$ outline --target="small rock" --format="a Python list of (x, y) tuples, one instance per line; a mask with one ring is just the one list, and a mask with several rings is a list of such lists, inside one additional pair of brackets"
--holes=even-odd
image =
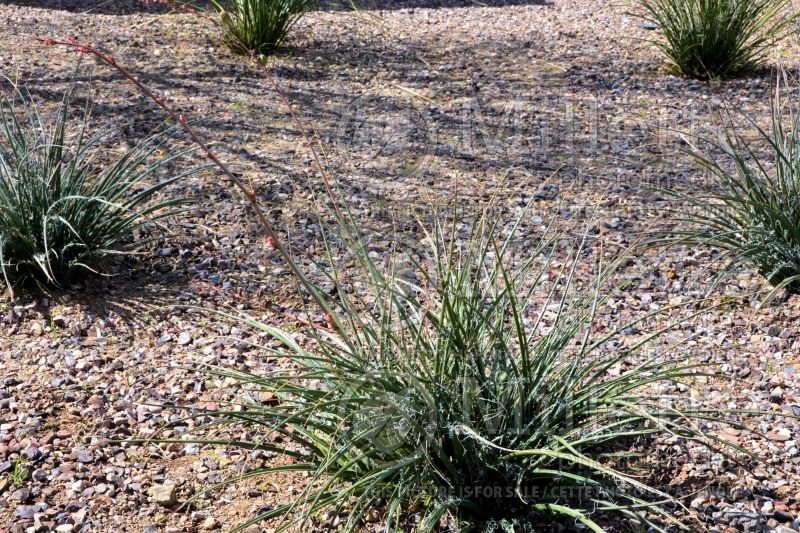
[(210, 531), (218, 529), (220, 526), (219, 522), (213, 517), (209, 517), (204, 520), (200, 526), (200, 529), (204, 531)]
[(94, 457), (92, 453), (88, 451), (82, 450), (75, 453), (74, 457), (78, 462), (86, 464), (94, 462)]
[(690, 504), (690, 507), (694, 509), (701, 509), (706, 501), (706, 498), (701, 496), (692, 500)]
[(770, 440), (778, 442), (784, 442), (790, 440), (791, 436), (791, 432), (787, 429), (783, 428), (777, 428), (779, 429), (774, 429), (766, 433), (766, 437)]
[(184, 331), (179, 334), (179, 336), (177, 342), (177, 344), (181, 346), (185, 346), (191, 343), (192, 339), (191, 335), (188, 331)]
[(16, 490), (11, 494), (10, 499), (18, 502), (23, 503), (29, 500), (31, 496), (31, 490), (27, 487), (23, 487)]
[(39, 458), (42, 454), (38, 447), (31, 445), (22, 452), (22, 454), (25, 458), (29, 460), (34, 461)]
[(155, 504), (165, 507), (169, 507), (177, 503), (177, 496), (176, 485), (169, 483), (165, 484), (155, 485), (149, 489), (148, 494)]
[(771, 390), (770, 395), (770, 400), (775, 403), (778, 403), (782, 401), (784, 397), (784, 390), (780, 387), (776, 387)]
[(382, 514), (378, 508), (373, 507), (368, 510), (365, 518), (367, 523), (376, 523), (381, 520)]
[(33, 518), (37, 511), (36, 506), (21, 506), (16, 509), (15, 516), (19, 518), (24, 520)]
[(743, 499), (749, 497), (751, 493), (746, 487), (740, 486), (735, 486), (731, 491), (729, 496), (732, 502), (738, 501)]

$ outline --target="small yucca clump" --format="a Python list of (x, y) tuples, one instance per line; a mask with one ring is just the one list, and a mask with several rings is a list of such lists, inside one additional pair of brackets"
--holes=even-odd
[[(362, 240), (342, 238), (363, 274), (333, 272), (330, 277), (337, 287), (337, 302), (328, 309), (330, 327), (311, 331), (305, 339), (253, 320), (246, 321), (281, 343), (281, 349), (267, 349), (279, 360), (291, 359), (291, 365), (262, 376), (223, 370), (213, 372), (241, 384), (243, 399), (229, 410), (201, 412), (225, 423), (245, 424), (249, 440), (229, 444), (291, 457), (291, 461), (248, 473), (247, 477), (290, 471), (308, 471), (308, 484), (298, 497), (239, 527), (279, 516), (324, 529), (339, 520), (338, 531), (359, 531), (368, 515), (391, 531), (485, 530), (536, 531), (557, 519), (598, 532), (600, 515), (620, 512), (648, 524), (677, 520), (659, 503), (675, 501), (627, 471), (625, 461), (638, 455), (628, 450), (633, 440), (668, 434), (712, 445), (701, 428), (721, 414), (704, 409), (681, 412), (682, 399), (658, 393), (656, 384), (689, 381), (700, 372), (686, 357), (670, 358), (657, 349), (648, 354), (641, 349), (648, 341), (614, 348), (623, 328), (598, 336), (593, 317), (607, 300), (603, 288), (605, 273), (576, 287), (582, 243), (557, 268), (552, 262), (558, 239), (543, 238), (526, 257), (513, 256), (514, 225), (502, 229), (486, 218), (477, 221), (455, 220), (452, 225), (472, 226), (471, 235), (461, 238), (438, 231), (428, 235), (429, 246), (416, 270), (417, 281), (395, 277), (398, 268), (375, 264)], [(607, 372), (633, 356), (639, 360), (621, 372)]]
[(214, 5), (218, 11), (222, 28), (226, 33), (224, 37), (225, 41), (234, 52), (244, 54), (251, 52), (267, 55), (275, 51), (285, 39), (294, 25), (309, 8), (310, 0), (213, 0)]
[[(723, 273), (753, 266), (776, 290), (784, 288), (794, 295), (800, 293), (800, 102), (784, 103), (781, 97), (779, 79), (772, 102), (771, 130), (762, 129), (753, 119), (748, 118), (748, 123), (757, 133), (757, 137), (771, 154), (768, 161), (761, 160), (751, 142), (746, 141), (735, 128), (712, 132), (712, 136), (699, 139), (707, 148), (694, 147), (691, 155), (721, 189), (718, 193), (704, 196), (672, 193), (690, 206), (676, 213), (676, 218), (689, 223), (690, 228), (673, 231), (671, 241), (722, 248), (730, 262)], [(710, 155), (712, 151), (723, 155)]]
[(74, 281), (89, 272), (95, 272), (107, 258), (130, 251), (159, 237), (147, 229), (160, 229), (158, 221), (175, 213), (175, 208), (186, 202), (184, 198), (154, 199), (164, 188), (199, 170), (193, 167), (156, 183), (149, 183), (166, 164), (178, 158), (186, 152), (175, 152), (159, 158), (157, 153), (168, 149), (169, 135), (154, 136), (120, 156), (102, 146), (114, 130), (106, 127), (93, 132), (88, 131), (88, 113), (73, 123), (69, 117), (71, 87), (66, 93), (58, 109), (49, 114), (38, 108), (22, 90), (13, 86), (11, 95), (0, 100), (0, 263), (3, 277), (8, 286), (33, 281), (41, 286), (58, 287)]
[(655, 25), (663, 36), (653, 41), (667, 58), (669, 68), (676, 73), (689, 77), (703, 79), (729, 77), (744, 75), (759, 67), (774, 44), (792, 30), (792, 23), (796, 17), (788, 12), (792, 7), (792, 0), (638, 0), (642, 10), (640, 16)]

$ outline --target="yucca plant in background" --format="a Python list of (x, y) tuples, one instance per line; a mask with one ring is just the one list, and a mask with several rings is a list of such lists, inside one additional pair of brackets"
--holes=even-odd
[(280, 46), (294, 25), (309, 8), (311, 0), (212, 0), (220, 16), (220, 22), (225, 34), (225, 41), (235, 53), (246, 54), (252, 51), (258, 54), (268, 55)]
[[(88, 272), (94, 272), (111, 256), (132, 251), (146, 242), (160, 238), (164, 232), (157, 225), (158, 221), (173, 214), (187, 199), (175, 197), (157, 200), (158, 194), (171, 184), (196, 172), (198, 167), (177, 172), (162, 181), (150, 183), (166, 165), (184, 155), (186, 151), (169, 151), (170, 133), (154, 136), (119, 156), (105, 145), (114, 131), (111, 127), (89, 131), (88, 108), (81, 119), (70, 120), (70, 100), (73, 88), (68, 89), (56, 112), (48, 114), (37, 106), (23, 89), (12, 85), (11, 92), (0, 100), (0, 262), (4, 279), (8, 286), (33, 281), (41, 286), (58, 287), (75, 281)], [(169, 153), (165, 156), (157, 156), (164, 151)]]
[[(361, 276), (334, 271), (330, 277), (339, 289), (329, 328), (313, 329), (301, 338), (259, 321), (239, 318), (280, 342), (281, 348), (264, 349), (274, 356), (292, 360), (292, 364), (263, 376), (217, 369), (211, 372), (240, 384), (242, 401), (226, 410), (202, 411), (197, 415), (243, 425), (252, 439), (227, 444), (277, 453), (292, 460), (244, 474), (246, 478), (290, 471), (309, 472), (308, 484), (295, 500), (268, 511), (241, 526), (276, 517), (324, 529), (335, 522), (342, 531), (357, 531), (370, 514), (390, 531), (434, 531), (440, 528), (535, 531), (557, 519), (601, 532), (598, 517), (606, 513), (621, 513), (655, 526), (678, 521), (655, 501), (675, 503), (670, 497), (631, 474), (626, 460), (636, 460), (627, 447), (636, 440), (667, 434), (725, 448), (702, 432), (703, 424), (720, 414), (700, 409), (682, 413), (680, 400), (656, 393), (656, 385), (689, 380), (704, 372), (685, 357), (672, 358), (659, 350), (643, 350), (658, 332), (622, 349), (615, 341), (622, 329), (600, 335), (592, 334), (595, 313), (607, 300), (603, 287), (609, 268), (578, 287), (574, 279), (584, 277), (577, 258), (584, 253), (584, 242), (575, 244), (560, 268), (554, 268), (554, 258), (561, 248), (558, 236), (543, 238), (524, 259), (511, 250), (515, 225), (498, 229), (489, 215), (472, 223), (469, 236), (460, 238), (439, 226), (425, 240), (429, 246), (416, 268), (419, 283), (397, 276), (398, 265), (386, 267), (374, 263), (361, 239), (341, 239), (360, 265)], [(634, 356), (638, 362), (617, 374), (609, 372)], [(469, 222), (460, 217), (451, 227)]]
[[(756, 140), (747, 141), (735, 127), (711, 131), (709, 135), (694, 140), (691, 156), (713, 181), (720, 192), (707, 195), (671, 193), (689, 207), (678, 207), (674, 218), (685, 224), (684, 228), (674, 230), (666, 240), (685, 244), (715, 247), (723, 250), (728, 263), (721, 275), (754, 267), (774, 288), (771, 295), (783, 287), (791, 294), (800, 294), (800, 102), (795, 95), (789, 102), (783, 100), (781, 92), (788, 89), (787, 77), (784, 73), (778, 80), (771, 108), (771, 128), (765, 129), (752, 118), (746, 116), (748, 127), (756, 132)], [(768, 149), (768, 161), (756, 153), (755, 141), (761, 142), (759, 148)]]
[(653, 41), (667, 58), (669, 68), (676, 73), (694, 78), (705, 79), (739, 76), (749, 73), (761, 65), (770, 49), (777, 41), (791, 32), (796, 15), (790, 12), (793, 0), (638, 0), (641, 10), (639, 15), (656, 26), (662, 37)]

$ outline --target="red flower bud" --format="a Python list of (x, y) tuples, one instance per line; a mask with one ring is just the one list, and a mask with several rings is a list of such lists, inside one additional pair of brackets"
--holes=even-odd
[(266, 241), (268, 246), (274, 248), (276, 245), (275, 239), (271, 235), (267, 237)]

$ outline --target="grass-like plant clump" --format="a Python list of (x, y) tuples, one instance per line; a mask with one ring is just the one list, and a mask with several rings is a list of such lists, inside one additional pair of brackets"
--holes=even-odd
[(747, 74), (760, 66), (773, 45), (792, 30), (792, 22), (797, 18), (788, 11), (792, 8), (792, 0), (638, 0), (641, 8), (641, 16), (656, 26), (662, 37), (653, 41), (667, 58), (669, 68), (678, 74), (701, 79), (741, 76)]
[(783, 101), (780, 79), (772, 102), (771, 128), (765, 130), (754, 119), (747, 117), (748, 126), (757, 132), (756, 138), (770, 155), (767, 159), (756, 153), (755, 141), (747, 141), (734, 127), (717, 130), (699, 140), (704, 146), (694, 146), (692, 157), (714, 182), (719, 192), (703, 196), (672, 193), (691, 206), (675, 218), (688, 224), (686, 228), (672, 232), (678, 242), (715, 247), (723, 250), (729, 262), (723, 273), (754, 267), (777, 290), (785, 287), (791, 294), (800, 294), (800, 101)]
[[(375, 264), (359, 238), (347, 241), (365, 276), (350, 278), (336, 271), (331, 276), (338, 289), (337, 311), (329, 316), (330, 328), (319, 328), (303, 339), (252, 319), (246, 321), (282, 344), (269, 352), (294, 364), (262, 376), (221, 370), (219, 374), (242, 384), (244, 401), (228, 410), (202, 414), (245, 425), (251, 439), (229, 444), (286, 455), (292, 462), (251, 472), (245, 476), (263, 476), (286, 471), (308, 471), (308, 485), (293, 501), (269, 510), (241, 527), (272, 517), (291, 518), (324, 528), (337, 521), (341, 531), (357, 531), (368, 515), (384, 524), (388, 531), (435, 531), (442, 527), (533, 532), (556, 517), (598, 532), (598, 516), (619, 512), (654, 525), (672, 522), (675, 518), (655, 501), (668, 502), (670, 497), (631, 474), (625, 462), (638, 456), (628, 448), (634, 441), (668, 433), (710, 445), (701, 423), (720, 414), (701, 410), (681, 412), (681, 400), (657, 393), (656, 385), (690, 379), (700, 371), (683, 357), (671, 358), (659, 350), (644, 352), (650, 336), (623, 348), (616, 342), (621, 330), (595, 335), (594, 315), (607, 301), (603, 287), (607, 271), (577, 287), (583, 244), (577, 244), (558, 268), (553, 258), (560, 240), (544, 238), (515, 266), (511, 246), (515, 229), (494, 227), (489, 218), (474, 221), (469, 239), (441, 230), (428, 234), (428, 258), (416, 267), (419, 283), (397, 277)], [(623, 365), (630, 356), (638, 357), (636, 366)]]
[(225, 33), (225, 41), (234, 52), (244, 54), (252, 52), (267, 55), (275, 51), (285, 39), (294, 25), (309, 8), (310, 0), (212, 0), (219, 13), (221, 25)]
[[(128, 252), (162, 235), (157, 222), (174, 213), (177, 207), (186, 202), (184, 198), (155, 199), (163, 189), (197, 170), (193, 168), (176, 173), (163, 181), (151, 182), (167, 164), (179, 158), (184, 152), (169, 152), (169, 133), (152, 137), (120, 155), (107, 148), (106, 142), (114, 131), (111, 127), (90, 131), (88, 109), (82, 119), (70, 120), (70, 87), (54, 114), (38, 108), (23, 90), (13, 87), (9, 95), (0, 99), (0, 260), (4, 281), (10, 286), (33, 281), (41, 286), (56, 287), (76, 281), (88, 272), (95, 272), (109, 256)], [(168, 151), (165, 157), (156, 154)], [(147, 229), (159, 229), (156, 234)]]

